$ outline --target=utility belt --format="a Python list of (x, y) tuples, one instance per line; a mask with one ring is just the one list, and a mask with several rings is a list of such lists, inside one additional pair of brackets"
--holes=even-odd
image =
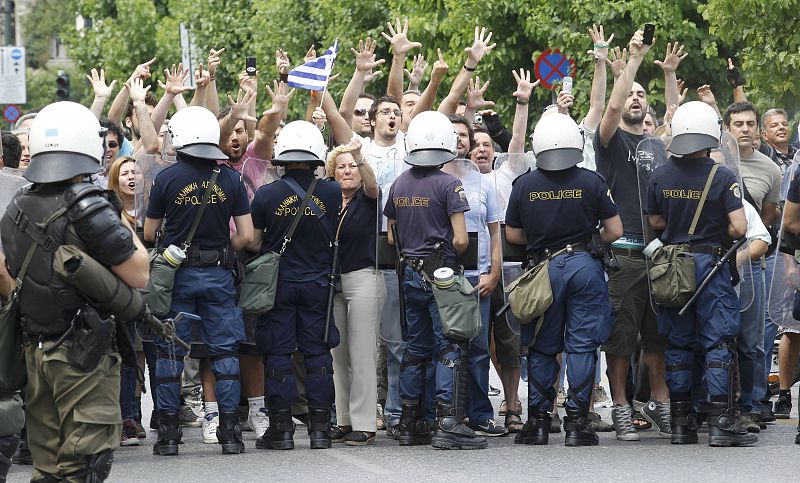
[(462, 273), (462, 268), (454, 259), (450, 260), (440, 256), (436, 251), (432, 254), (421, 258), (406, 258), (406, 262), (409, 267), (421, 275), (426, 274), (430, 279), (434, 279), (434, 273), (437, 269), (446, 267), (452, 269), (454, 273)]
[(229, 245), (219, 249), (209, 250), (202, 249), (198, 246), (190, 246), (188, 250), (186, 259), (182, 266), (203, 268), (219, 266), (220, 268), (230, 269), (234, 268), (236, 264), (235, 254)]
[(526, 268), (535, 266), (547, 259), (547, 260), (551, 260), (554, 256), (562, 254), (570, 255), (579, 252), (586, 252), (590, 250), (587, 245), (583, 243), (576, 243), (574, 244), (567, 244), (566, 246), (557, 248), (546, 248), (528, 256)]
[(717, 245), (705, 244), (690, 244), (688, 250), (691, 253), (700, 253), (714, 255), (716, 259), (721, 257), (725, 254), (726, 250), (721, 246)]

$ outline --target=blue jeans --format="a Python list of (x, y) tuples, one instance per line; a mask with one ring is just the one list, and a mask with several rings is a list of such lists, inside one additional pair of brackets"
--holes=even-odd
[(753, 292), (753, 300), (751, 306), (741, 313), (741, 324), (738, 336), (738, 360), (741, 394), (738, 402), (741, 413), (760, 412), (761, 408), (760, 396), (766, 391), (766, 377), (764, 377), (764, 334), (765, 290), (763, 272), (759, 261), (751, 262), (752, 280), (748, 277), (741, 280), (741, 292)]
[[(469, 374), (468, 395), (466, 414), (471, 423), (483, 424), (494, 417), (493, 407), (488, 397), (490, 356), (489, 351), (490, 297), (480, 298), (481, 331), (475, 338), (470, 341), (469, 350), (468, 370)], [(478, 286), (479, 276), (468, 277), (468, 281), (474, 286)]]
[(402, 358), (406, 345), (403, 339), (399, 309), (399, 301), (398, 280), (394, 270), (382, 270), (386, 289), (386, 297), (379, 325), (380, 336), (386, 348), (387, 388), (386, 402), (384, 408), (384, 414), (387, 421), (387, 426), (391, 427), (399, 424), (401, 412), (401, 402), (399, 388), (400, 371)]

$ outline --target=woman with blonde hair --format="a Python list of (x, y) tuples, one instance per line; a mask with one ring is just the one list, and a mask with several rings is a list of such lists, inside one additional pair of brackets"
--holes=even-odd
[(377, 427), (375, 413), (377, 401), (377, 322), (386, 295), (382, 277), (376, 271), (376, 244), (379, 219), (378, 204), (380, 192), (373, 170), (362, 156), (360, 140), (354, 137), (348, 144), (336, 147), (328, 156), (326, 167), (328, 176), (334, 178), (341, 186), (343, 200), (336, 236), (339, 246), (338, 269), (341, 289), (334, 298), (334, 318), (342, 341), (332, 352), (333, 358), (337, 419), (338, 426), (333, 429), (332, 441), (354, 446), (374, 444)]
[(135, 158), (128, 156), (117, 158), (113, 163), (108, 174), (108, 190), (115, 192), (122, 204), (122, 214), (134, 228), (138, 228), (136, 221), (135, 204), (135, 187), (136, 183), (135, 164)]

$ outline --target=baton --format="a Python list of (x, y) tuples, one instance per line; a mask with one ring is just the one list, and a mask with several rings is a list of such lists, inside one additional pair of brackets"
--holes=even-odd
[(401, 327), (405, 328), (407, 323), (406, 316), (406, 303), (403, 285), (406, 263), (401, 247), (396, 222), (391, 227), (391, 231), (398, 260), (397, 263), (396, 274), (398, 281), (400, 318), (401, 322)]
[(718, 273), (723, 264), (727, 262), (732, 255), (748, 240), (745, 236), (736, 241), (733, 245), (717, 262), (709, 273), (703, 280), (690, 299), (686, 303), (683, 308), (679, 311), (678, 315), (682, 317), (710, 282), (712, 278)]
[(329, 337), (329, 330), (333, 312), (334, 299), (336, 290), (335, 284), (336, 280), (336, 268), (338, 264), (339, 245), (338, 239), (333, 242), (334, 249), (333, 254), (331, 274), (329, 276), (329, 287), (327, 305), (326, 318), (323, 341), (327, 345)]

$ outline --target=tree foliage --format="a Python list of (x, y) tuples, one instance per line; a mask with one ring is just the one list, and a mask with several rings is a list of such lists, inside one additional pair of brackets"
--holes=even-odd
[[(464, 48), (471, 46), (475, 25), (488, 26), (498, 46), (484, 58), (476, 74), (492, 81), (486, 98), (496, 101), (501, 115), (510, 123), (515, 85), (510, 70), (521, 67), (532, 70), (537, 56), (546, 48), (558, 48), (576, 61), (574, 112), (580, 117), (588, 106), (593, 61), (585, 52), (592, 47), (586, 29), (594, 23), (604, 25), (606, 34), (615, 33), (614, 45), (625, 46), (634, 31), (648, 21), (657, 24), (656, 41), (637, 78), (649, 90), (651, 103), (663, 114), (663, 74), (652, 61), (663, 58), (667, 42), (681, 41), (691, 54), (681, 65), (678, 74), (693, 89), (703, 84), (711, 84), (722, 109), (732, 97), (725, 81), (726, 58), (736, 45), (750, 97), (764, 107), (774, 105), (793, 106), (800, 89), (791, 75), (800, 63), (800, 36), (797, 32), (794, 8), (796, 2), (789, 0), (729, 0), (653, 2), (645, 0), (573, 0), (565, 3), (548, 0), (493, 0), (489, 9), (484, 0), (387, 0), (381, 3), (347, 0), (296, 0), (285, 2), (266, 0), (37, 0), (38, 18), (49, 18), (45, 12), (54, 11), (61, 20), (37, 29), (39, 38), (49, 30), (61, 34), (80, 73), (103, 66), (108, 78), (125, 81), (137, 64), (158, 56), (153, 68), (154, 80), (163, 76), (163, 69), (181, 60), (178, 26), (181, 21), (190, 27), (201, 62), (210, 48), (226, 48), (216, 80), (221, 98), (237, 89), (236, 80), (248, 56), (257, 56), (261, 85), (276, 77), (274, 55), (277, 47), (288, 51), (294, 65), (298, 65), (312, 42), (320, 52), (338, 39), (341, 47), (334, 72), (342, 75), (330, 84), (329, 91), (338, 99), (350, 79), (354, 61), (349, 49), (367, 35), (379, 39), (377, 56), (388, 60), (382, 71), (388, 74), (391, 57), (388, 44), (379, 34), (394, 16), (410, 17), (409, 38), (423, 43), (422, 51), (432, 63), (440, 47), (450, 67), (449, 78), (453, 78), (465, 61)], [(92, 20), (92, 27), (78, 31), (68, 18), (75, 12)], [(538, 88), (534, 93), (536, 112), (552, 101), (549, 92)], [(300, 93), (292, 104), (293, 117), (305, 111), (305, 93)], [(368, 86), (368, 92), (383, 93), (387, 76)], [(269, 101), (263, 90), (259, 97), (259, 110), (268, 107)], [(446, 80), (438, 96), (442, 98), (451, 84)]]

